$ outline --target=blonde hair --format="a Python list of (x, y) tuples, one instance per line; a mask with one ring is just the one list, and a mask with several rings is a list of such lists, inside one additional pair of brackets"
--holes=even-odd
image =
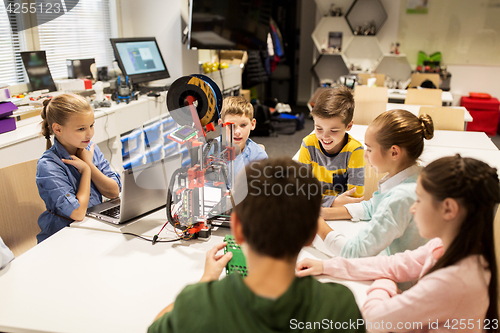
[(245, 99), (244, 97), (240, 96), (229, 96), (224, 99), (222, 107), (221, 116), (222, 121), (224, 121), (226, 115), (243, 115), (247, 117), (251, 120), (253, 119), (253, 115), (254, 111), (252, 104)]
[(408, 156), (412, 162), (415, 162), (422, 153), (424, 145), (423, 140), (432, 138), (434, 133), (434, 128), (432, 119), (428, 114), (423, 114), (418, 117), (406, 110), (397, 109), (387, 111), (379, 115), (370, 125), (370, 127), (377, 127), (378, 129), (375, 135), (376, 140), (383, 150), (388, 150), (391, 146), (396, 145), (406, 150)]
[(341, 86), (334, 89), (329, 89), (320, 94), (316, 101), (311, 114), (320, 118), (327, 119), (335, 117), (340, 117), (343, 124), (347, 125), (352, 121), (353, 117), (355, 104), (353, 95), (350, 89), (345, 86)]
[(49, 137), (54, 134), (52, 130), (52, 125), (55, 123), (62, 125), (66, 124), (70, 116), (76, 113), (84, 113), (92, 110), (92, 109), (88, 102), (81, 96), (74, 94), (61, 94), (49, 99), (45, 99), (43, 102), (43, 108), (41, 112), (42, 124), (41, 135), (45, 137), (47, 141), (46, 144), (46, 149), (49, 149), (52, 145)]

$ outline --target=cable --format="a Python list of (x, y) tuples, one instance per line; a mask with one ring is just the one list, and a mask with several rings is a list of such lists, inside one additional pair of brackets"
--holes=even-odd
[[(149, 239), (140, 235), (139, 235), (132, 233), (126, 232), (121, 233), (125, 235), (130, 235), (141, 239), (152, 243), (153, 239)], [(159, 243), (164, 242), (162, 243), (169, 242), (174, 242), (182, 239), (180, 238), (176, 238), (178, 239), (164, 240), (156, 240), (155, 242)]]
[[(110, 157), (109, 161), (112, 161), (113, 156), (113, 152), (109, 144), (110, 135), (109, 134), (107, 130), (108, 123), (109, 119), (109, 115), (104, 109), (100, 109), (100, 111), (104, 112), (106, 116), (106, 120), (104, 125), (104, 129), (107, 137), (106, 144), (108, 149), (110, 153)], [(117, 173), (116, 170), (110, 162), (109, 164), (111, 168), (112, 168), (115, 173)]]

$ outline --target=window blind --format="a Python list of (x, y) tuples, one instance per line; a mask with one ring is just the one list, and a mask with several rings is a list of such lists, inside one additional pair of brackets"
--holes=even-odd
[[(111, 36), (111, 29), (109, 5), (109, 0), (80, 0), (76, 6), (68, 12), (61, 16), (53, 20), (38, 26), (38, 33), (40, 46), (40, 50), (45, 50), (49, 67), (53, 78), (57, 79), (68, 77), (66, 62), (67, 59), (76, 59), (95, 58), (97, 67), (104, 66), (109, 66), (114, 59), (113, 51), (109, 40)], [(45, 14), (37, 13), (37, 19), (43, 21)]]
[[(0, 84), (5, 84), (9, 85), (24, 82), (24, 68), (19, 51), (25, 50), (24, 34), (17, 31), (18, 24), (20, 24), (21, 16), (7, 13), (6, 8), (2, 2), (0, 5)], [(12, 21), (12, 28), (11, 26), (8, 15)]]

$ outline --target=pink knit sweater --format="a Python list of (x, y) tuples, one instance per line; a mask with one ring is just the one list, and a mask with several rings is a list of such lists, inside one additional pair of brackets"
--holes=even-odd
[[(366, 323), (367, 330), (373, 332), (401, 332), (414, 331), (418, 332), (463, 331), (480, 332), (484, 329), (500, 325), (500, 323), (490, 323), (485, 318), (489, 303), (488, 286), (491, 275), (486, 262), (482, 256), (472, 255), (451, 266), (441, 269), (422, 277), (436, 262), (443, 254), (443, 245), (438, 237), (417, 249), (389, 256), (382, 256), (354, 259), (346, 259), (337, 257), (324, 261), (324, 273), (339, 278), (351, 280), (376, 280), (369, 289), (367, 299), (361, 310)], [(407, 282), (419, 279), (413, 287), (399, 295), (396, 282)]]

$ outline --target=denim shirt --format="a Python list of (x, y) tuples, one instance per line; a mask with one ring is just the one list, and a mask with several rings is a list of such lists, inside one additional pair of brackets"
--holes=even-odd
[[(54, 138), (54, 145), (43, 153), (42, 157), (38, 160), (37, 167), (36, 181), (40, 197), (44, 200), (45, 204), (47, 210), (40, 215), (38, 222), (41, 232), (36, 236), (39, 243), (71, 223), (72, 221), (69, 217), (75, 209), (80, 207), (79, 201), (76, 197), (79, 187), (81, 176), (80, 172), (73, 166), (65, 163), (60, 159), (71, 159), (70, 155), (66, 149)], [(115, 172), (111, 171), (109, 164), (97, 145), (95, 145), (93, 159), (93, 164), (106, 176), (115, 180), (121, 189), (121, 183), (119, 177)], [(91, 207), (102, 202), (102, 196), (93, 182), (91, 182), (91, 186), (88, 207)], [(89, 150), (92, 143), (91, 141), (86, 149)]]
[(234, 161), (234, 171), (236, 175), (247, 166), (250, 162), (257, 161), (268, 158), (268, 156), (264, 149), (252, 140), (249, 137), (246, 141), (244, 151), (237, 155)]

